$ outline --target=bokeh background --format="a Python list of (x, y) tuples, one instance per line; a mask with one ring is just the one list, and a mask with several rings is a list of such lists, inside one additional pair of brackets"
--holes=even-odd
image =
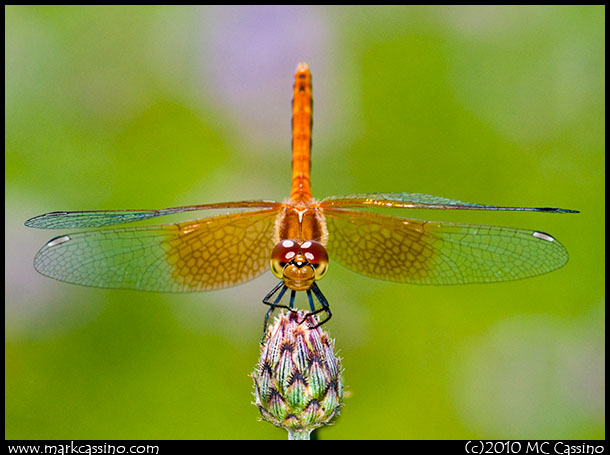
[(561, 207), (581, 210), (581, 214), (393, 212), (415, 218), (495, 224), (542, 230), (558, 237), (571, 253), (568, 266), (548, 275), (510, 283), (448, 287), (422, 287), (382, 282), (359, 276), (334, 263), (321, 285), (332, 306), (334, 317), (327, 325), (343, 358), (348, 397), (337, 424), (317, 432), (320, 439), (373, 438), (605, 438), (605, 199), (604, 195), (605, 21), (604, 7), (30, 7), (5, 7), (5, 429), (7, 438), (191, 438), (286, 438), (285, 432), (259, 420), (248, 375), (255, 367), (265, 308), (259, 300), (276, 283), (270, 272), (250, 283), (224, 291), (178, 295), (92, 289), (60, 283), (38, 275), (32, 268), (33, 255), (48, 239), (63, 232), (29, 230), (22, 225), (25, 219), (48, 211), (123, 208), (153, 208), (242, 199), (284, 199), (290, 187), (290, 121), (293, 75), (298, 61), (308, 61), (313, 73), (315, 101), (312, 182), (315, 196), (371, 192), (419, 192), (487, 204)]

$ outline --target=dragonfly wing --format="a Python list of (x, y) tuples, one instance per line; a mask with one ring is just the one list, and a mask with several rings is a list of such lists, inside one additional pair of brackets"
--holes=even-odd
[(375, 207), (404, 208), (418, 209), (467, 210), (527, 211), (532, 211), (552, 213), (578, 213), (578, 211), (549, 207), (507, 207), (478, 204), (460, 201), (437, 196), (417, 193), (372, 193), (368, 194), (359, 194), (348, 196), (334, 196), (323, 199), (320, 203), (322, 208)]
[(112, 229), (83, 232), (56, 237), (47, 243), (36, 255), (34, 265), (37, 271), (44, 275), (58, 280), (81, 285), (105, 288), (120, 288), (164, 292), (190, 292), (228, 287), (248, 281), (263, 273), (269, 266), (269, 254), (273, 247), (273, 232), (277, 208), (253, 212), (241, 212), (230, 215), (213, 217), (178, 224)]
[(218, 203), (187, 206), (153, 210), (111, 210), (89, 211), (57, 212), (52, 212), (37, 216), (26, 221), (25, 225), (32, 228), (47, 229), (66, 229), (102, 227), (128, 223), (179, 213), (209, 209), (244, 208), (268, 208), (277, 207), (280, 203), (273, 201), (242, 201), (238, 202)]
[(548, 233), (504, 227), (421, 221), (338, 209), (326, 209), (325, 213), (329, 236), (327, 248), (330, 257), (353, 271), (379, 279), (417, 284), (439, 284), (443, 285), (507, 281), (531, 277), (549, 272), (565, 265), (568, 259), (567, 250)]

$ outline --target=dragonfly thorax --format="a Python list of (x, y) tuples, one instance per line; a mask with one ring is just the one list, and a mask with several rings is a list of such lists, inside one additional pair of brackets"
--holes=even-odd
[(299, 242), (295, 240), (283, 240), (278, 242), (272, 251), (271, 258), (271, 269), (275, 276), (283, 280), (284, 284), (289, 288), (295, 290), (306, 290), (310, 288), (315, 281), (320, 279), (325, 275), (328, 268), (328, 255), (324, 246), (319, 242), (311, 240), (303, 242)]
[(299, 243), (303, 243), (308, 240), (317, 241), (324, 245), (326, 244), (328, 236), (325, 220), (317, 203), (305, 204), (295, 204), (288, 202), (284, 206), (278, 216), (276, 223), (274, 237), (277, 244), (285, 239), (296, 239)]

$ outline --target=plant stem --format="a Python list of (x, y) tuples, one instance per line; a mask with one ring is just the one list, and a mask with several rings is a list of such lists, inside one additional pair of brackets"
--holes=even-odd
[(311, 431), (307, 431), (307, 430), (303, 431), (291, 430), (287, 430), (288, 432), (288, 440), (310, 440), (310, 435)]

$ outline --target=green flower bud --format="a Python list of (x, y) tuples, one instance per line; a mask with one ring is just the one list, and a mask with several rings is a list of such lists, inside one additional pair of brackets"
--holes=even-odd
[(323, 425), (328, 425), (339, 412), (344, 398), (340, 359), (334, 354), (334, 342), (321, 327), (310, 329), (318, 324), (318, 320), (313, 316), (309, 316), (305, 319), (306, 313), (292, 311), (281, 313), (268, 329), (260, 348), (260, 356), (256, 371), (251, 376), (254, 381), (256, 402), (263, 419), (289, 431), (290, 439), (308, 439), (311, 431)]

